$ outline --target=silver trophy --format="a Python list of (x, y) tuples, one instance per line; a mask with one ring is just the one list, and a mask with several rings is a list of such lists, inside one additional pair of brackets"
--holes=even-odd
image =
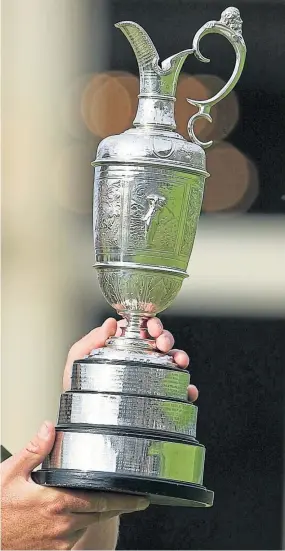
[[(121, 337), (110, 338), (106, 346), (75, 362), (72, 371), (71, 390), (61, 395), (55, 446), (41, 468), (33, 475), (35, 480), (43, 485), (85, 488), (146, 495), (153, 504), (192, 506), (212, 506), (214, 493), (203, 486), (205, 448), (196, 439), (197, 407), (187, 401), (187, 389), (190, 379), (188, 372), (178, 369), (169, 355), (158, 352), (147, 331), (147, 321), (167, 308), (176, 297), (187, 274), (187, 268), (193, 245), (202, 203), (205, 179), (209, 176), (206, 169), (204, 148), (210, 147), (212, 142), (202, 143), (195, 135), (194, 126), (197, 119), (203, 117), (211, 122), (210, 109), (231, 91), (241, 75), (246, 55), (246, 48), (242, 35), (242, 21), (237, 8), (228, 8), (222, 14), (220, 20), (207, 22), (195, 35), (192, 48), (178, 53), (159, 64), (159, 57), (154, 45), (144, 29), (134, 22), (124, 21), (116, 25), (128, 39), (137, 58), (140, 76), (140, 91), (137, 113), (132, 128), (122, 134), (108, 137), (100, 143), (95, 161), (94, 204), (94, 232), (95, 264), (102, 293), (118, 314), (128, 321)], [(200, 53), (200, 39), (211, 32), (227, 37), (236, 52), (236, 63), (232, 76), (221, 91), (207, 101), (186, 100), (197, 108), (197, 113), (188, 121), (189, 142), (175, 132), (174, 105), (178, 77), (184, 61), (192, 53), (202, 62), (210, 61)]]

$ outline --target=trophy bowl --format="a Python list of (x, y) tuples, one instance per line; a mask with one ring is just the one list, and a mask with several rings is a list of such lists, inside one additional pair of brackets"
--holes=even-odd
[[(192, 48), (182, 51), (159, 63), (158, 53), (144, 29), (134, 22), (125, 21), (116, 25), (127, 37), (136, 55), (140, 74), (140, 90), (137, 114), (132, 128), (122, 134), (105, 138), (99, 145), (95, 162), (93, 227), (94, 231), (95, 265), (101, 290), (108, 303), (127, 321), (121, 336), (109, 338), (105, 347), (93, 350), (89, 356), (73, 363), (70, 390), (61, 395), (54, 448), (33, 477), (39, 483), (45, 485), (128, 493), (147, 496), (153, 504), (205, 507), (212, 506), (214, 493), (203, 486), (205, 449), (196, 438), (197, 407), (187, 401), (187, 390), (190, 380), (189, 372), (177, 369), (171, 356), (158, 352), (147, 330), (148, 319), (165, 310), (175, 299), (187, 274), (187, 268), (193, 246), (202, 204), (205, 181), (207, 177), (205, 150), (212, 142), (203, 143), (195, 136), (194, 127), (197, 118), (202, 117), (211, 122), (210, 109), (233, 89), (241, 74), (247, 50), (242, 36), (242, 22), (237, 8), (229, 8), (222, 13), (220, 20), (207, 23), (195, 35)], [(236, 54), (236, 64), (230, 80), (216, 95), (205, 101), (186, 99), (199, 110), (188, 122), (189, 142), (175, 132), (174, 103), (179, 73), (187, 56), (193, 54), (202, 62), (210, 61), (200, 53), (200, 39), (208, 33), (222, 34), (232, 45)]]

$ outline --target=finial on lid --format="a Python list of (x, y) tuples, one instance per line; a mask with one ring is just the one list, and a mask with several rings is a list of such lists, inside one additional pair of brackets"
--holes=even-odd
[(227, 26), (232, 29), (235, 33), (242, 36), (242, 24), (243, 22), (240, 16), (240, 12), (237, 8), (233, 7), (229, 7), (223, 11), (221, 15), (220, 22), (222, 24)]

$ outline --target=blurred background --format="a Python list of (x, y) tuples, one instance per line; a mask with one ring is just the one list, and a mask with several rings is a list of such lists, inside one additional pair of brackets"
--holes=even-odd
[[(198, 233), (189, 267), (190, 275), (174, 305), (161, 316), (165, 326), (175, 334), (177, 348), (184, 348), (191, 356), (191, 377), (200, 390), (198, 438), (207, 448), (205, 484), (215, 491), (215, 506), (208, 510), (153, 508), (123, 520), (118, 549), (285, 549), (283, 472), (285, 328), (285, 185), (284, 181), (285, 113), (285, 2), (273, 0), (246, 0), (234, 2), (241, 12), (248, 55), (244, 71), (235, 91), (213, 110), (213, 123), (200, 123), (198, 137), (216, 141), (207, 154), (209, 173)], [(124, 18), (139, 22), (151, 36), (162, 59), (191, 46), (194, 33), (207, 21), (218, 18), (228, 4), (218, 1), (156, 0), (2, 0), (2, 428), (1, 443), (12, 453), (24, 445), (45, 418), (56, 420), (63, 368), (70, 345), (113, 313), (100, 294), (93, 265), (92, 214), (93, 161), (100, 139), (129, 128), (135, 116), (139, 86), (136, 59), (126, 39), (113, 25)], [(184, 98), (205, 99), (221, 88), (232, 72), (235, 57), (230, 45), (221, 36), (208, 36), (201, 42), (202, 53), (212, 60), (205, 66), (192, 57), (184, 65), (177, 92), (176, 115), (178, 131), (187, 138), (186, 126), (193, 109)]]

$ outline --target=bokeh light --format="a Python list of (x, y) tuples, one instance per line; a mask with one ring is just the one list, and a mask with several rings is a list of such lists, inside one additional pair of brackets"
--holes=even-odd
[(259, 193), (259, 177), (257, 168), (255, 164), (251, 160), (247, 158), (248, 178), (248, 184), (246, 192), (241, 199), (236, 205), (236, 209), (240, 212), (244, 212), (248, 210), (252, 205), (256, 199)]
[[(190, 105), (185, 99), (190, 97), (194, 99), (198, 98), (202, 100), (208, 98), (209, 96), (207, 87), (195, 77), (182, 73), (179, 78), (176, 95), (175, 110), (176, 129), (178, 133), (182, 135), (185, 139), (189, 140), (189, 137), (187, 129), (188, 122), (191, 116), (195, 114), (197, 110), (195, 106)], [(204, 119), (199, 119), (195, 125), (195, 132), (199, 138), (202, 131), (209, 123)]]
[[(72, 137), (86, 139), (91, 133), (102, 138), (111, 135), (120, 133), (131, 127), (136, 114), (139, 90), (139, 78), (131, 73), (116, 71), (110, 71), (102, 73), (86, 75), (78, 79), (69, 89), (63, 103), (62, 112), (65, 126)], [(183, 72), (179, 78), (176, 95), (175, 112), (177, 131), (188, 140), (187, 124), (190, 118), (196, 111), (196, 107), (187, 103), (186, 98), (206, 100), (221, 90), (225, 83), (221, 78), (213, 75), (201, 75), (191, 76)], [(201, 140), (213, 139), (215, 141), (220, 141), (226, 138), (237, 123), (239, 115), (239, 107), (236, 94), (232, 91), (227, 97), (213, 108), (211, 113), (213, 120), (212, 124), (200, 118), (195, 125), (195, 132)]]
[[(214, 75), (198, 75), (192, 76), (182, 73), (178, 81), (177, 94), (177, 99), (175, 107), (175, 113), (177, 126), (177, 130), (184, 138), (189, 139), (187, 125), (190, 118), (197, 111), (196, 107), (187, 103), (186, 98), (205, 100), (215, 95), (218, 91), (222, 89), (225, 83), (222, 79)], [(239, 106), (237, 97), (235, 93), (231, 92), (228, 96), (212, 108), (211, 115), (213, 119), (212, 124), (204, 119), (198, 119), (195, 125), (195, 133), (200, 140), (204, 141), (211, 140), (220, 141), (226, 138), (234, 128), (239, 118)]]
[[(206, 124), (202, 129), (199, 136), (201, 140), (214, 140), (215, 142), (223, 140), (228, 137), (238, 122), (239, 116), (239, 103), (235, 91), (233, 91), (211, 109), (211, 115), (214, 122)], [(225, 86), (225, 81), (219, 77), (214, 75), (198, 75), (196, 78), (208, 89), (208, 98), (213, 96)]]
[(122, 72), (108, 72), (100, 74), (94, 75), (87, 84), (82, 95), (81, 102), (81, 115), (88, 129), (94, 134), (103, 138), (110, 135), (120, 133), (131, 127), (136, 113), (137, 103), (137, 98), (139, 91), (139, 82), (137, 77), (131, 74)]
[[(85, 75), (78, 79), (70, 88), (66, 96), (62, 111), (65, 126), (70, 136), (81, 140), (64, 149), (57, 160), (55, 169), (54, 188), (58, 202), (65, 208), (81, 214), (91, 212), (92, 202), (93, 171), (90, 165), (95, 156), (98, 143), (106, 136), (120, 133), (131, 127), (136, 114), (139, 90), (139, 78), (127, 72), (115, 71), (101, 73)], [(258, 193), (258, 176), (255, 166), (237, 149), (227, 143), (220, 143), (207, 152), (207, 168), (211, 175), (207, 182), (203, 206), (204, 212), (244, 211), (250, 208)], [(175, 116), (178, 132), (188, 140), (187, 124), (190, 118), (196, 111), (196, 107), (187, 103), (186, 98), (205, 100), (220, 91), (226, 82), (214, 75), (205, 75), (191, 76), (182, 72), (178, 82), (175, 107)], [(232, 92), (212, 109), (213, 124), (199, 118), (194, 131), (202, 141), (212, 140), (216, 143), (226, 138), (238, 121), (239, 107), (236, 94)]]
[(65, 92), (61, 97), (60, 108), (60, 115), (63, 127), (63, 130), (67, 131), (68, 135), (76, 139), (86, 140), (90, 138), (91, 134), (82, 117), (81, 110), (81, 101), (85, 88), (92, 78), (93, 74), (87, 74), (76, 79)]
[(235, 147), (227, 143), (220, 143), (208, 151), (207, 156), (207, 170), (211, 175), (206, 182), (206, 185), (202, 210), (209, 213), (228, 211), (240, 212), (248, 210), (256, 198), (258, 191), (258, 175), (254, 164), (241, 152)]

